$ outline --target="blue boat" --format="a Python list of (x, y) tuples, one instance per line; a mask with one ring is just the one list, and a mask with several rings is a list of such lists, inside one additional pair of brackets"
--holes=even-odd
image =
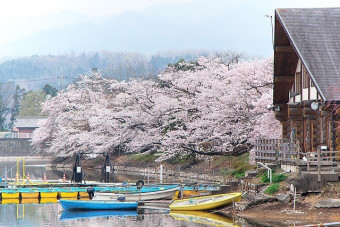
[(65, 220), (82, 219), (86, 218), (103, 217), (109, 217), (116, 216), (123, 217), (136, 216), (138, 215), (136, 210), (88, 210), (84, 211), (78, 210), (64, 210), (59, 219), (65, 221)]
[(136, 210), (139, 203), (135, 202), (129, 202), (109, 201), (101, 201), (91, 200), (87, 201), (79, 200), (59, 200), (60, 203), (64, 210), (72, 209), (75, 210)]

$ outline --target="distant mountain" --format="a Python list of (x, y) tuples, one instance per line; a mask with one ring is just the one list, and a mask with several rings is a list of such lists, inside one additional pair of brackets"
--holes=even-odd
[[(49, 16), (48, 21), (53, 21), (53, 28), (41, 31), (27, 38), (14, 41), (1, 47), (2, 56), (29, 56), (33, 53), (38, 55), (61, 54), (72, 52), (77, 53), (93, 51), (119, 51), (140, 52), (144, 54), (150, 54), (162, 50), (177, 50), (198, 49), (221, 50), (234, 50), (251, 55), (262, 56), (269, 56), (271, 49), (270, 22), (257, 10), (246, 12), (240, 11), (237, 2), (233, 5), (229, 3), (216, 5), (207, 1), (195, 1), (205, 7), (196, 8), (191, 4), (169, 5), (158, 5), (140, 12), (127, 12), (114, 16), (108, 16), (100, 18), (92, 18), (70, 12), (66, 12)], [(243, 0), (239, 0), (243, 3), (247, 3), (249, 7), (259, 7), (254, 3)], [(66, 27), (67, 18), (74, 22)]]

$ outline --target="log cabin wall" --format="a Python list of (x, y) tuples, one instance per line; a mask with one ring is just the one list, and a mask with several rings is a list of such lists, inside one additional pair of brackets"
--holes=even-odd
[[(282, 138), (286, 139), (290, 139), (294, 133), (294, 138), (298, 140), (303, 151), (308, 152), (316, 151), (322, 145), (326, 145), (329, 151), (340, 150), (340, 132), (336, 131), (336, 122), (340, 120), (340, 113), (334, 114), (334, 107), (329, 104), (335, 102), (340, 104), (340, 90), (337, 82), (340, 81), (340, 66), (339, 62), (340, 56), (340, 52), (338, 47), (340, 42), (340, 8), (312, 8), (307, 9), (275, 9), (274, 52), (274, 81), (273, 101), (275, 116), (281, 123), (282, 127)], [(294, 128), (295, 133), (292, 132)]]

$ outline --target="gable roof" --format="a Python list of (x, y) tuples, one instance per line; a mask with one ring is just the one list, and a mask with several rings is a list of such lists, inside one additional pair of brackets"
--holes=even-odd
[(19, 128), (37, 128), (39, 127), (38, 122), (39, 120), (46, 119), (46, 117), (17, 117), (15, 121), (14, 122), (14, 127)]
[(286, 33), (298, 56), (305, 66), (312, 80), (315, 84), (319, 93), (324, 101), (340, 101), (340, 92), (335, 90), (340, 82), (340, 8), (306, 8), (304, 9), (277, 9), (275, 13)]

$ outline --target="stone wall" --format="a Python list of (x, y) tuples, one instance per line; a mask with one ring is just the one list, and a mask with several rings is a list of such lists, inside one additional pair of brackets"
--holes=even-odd
[(39, 155), (37, 153), (31, 144), (31, 139), (23, 138), (0, 138), (0, 157), (20, 156), (26, 156), (30, 155), (35, 156)]

